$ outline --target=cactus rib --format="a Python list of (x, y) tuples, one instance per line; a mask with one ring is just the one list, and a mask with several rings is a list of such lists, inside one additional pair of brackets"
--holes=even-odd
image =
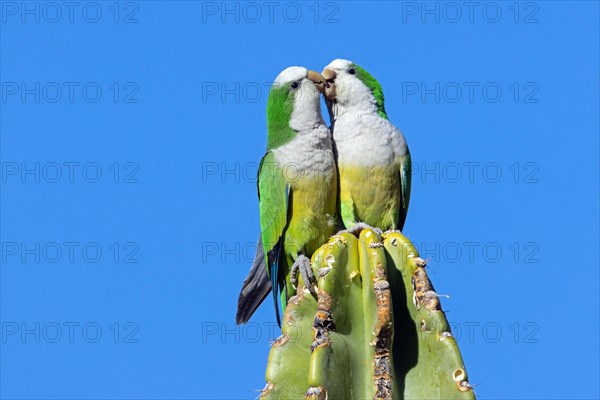
[(313, 254), (312, 267), (317, 280), (317, 294), (316, 299), (300, 282), (296, 295), (291, 298), (285, 311), (281, 337), (272, 345), (266, 373), (267, 384), (260, 397), (264, 399), (296, 399), (303, 396), (307, 399), (381, 399), (428, 398), (475, 399), (458, 347), (442, 310), (439, 298), (427, 276), (425, 261), (421, 259), (412, 244), (399, 232), (389, 232), (383, 235), (383, 244), (378, 233), (370, 229), (363, 229), (358, 238), (349, 232), (339, 232)]

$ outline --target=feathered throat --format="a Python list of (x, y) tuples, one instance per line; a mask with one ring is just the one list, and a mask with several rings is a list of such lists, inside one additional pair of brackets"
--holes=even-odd
[(326, 103), (330, 119), (330, 123), (333, 124), (335, 120), (339, 117), (339, 115), (341, 108), (338, 102), (334, 99), (335, 100), (326, 100)]

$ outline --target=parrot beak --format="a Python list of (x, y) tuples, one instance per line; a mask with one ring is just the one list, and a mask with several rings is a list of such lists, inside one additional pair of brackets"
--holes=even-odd
[(332, 70), (327, 68), (323, 70), (322, 75), (325, 79), (325, 89), (324, 93), (326, 98), (330, 100), (334, 100), (336, 95), (335, 84), (336, 73)]
[(307, 78), (312, 81), (320, 92), (324, 92), (326, 83), (325, 79), (322, 75), (315, 71), (309, 69), (308, 73)]

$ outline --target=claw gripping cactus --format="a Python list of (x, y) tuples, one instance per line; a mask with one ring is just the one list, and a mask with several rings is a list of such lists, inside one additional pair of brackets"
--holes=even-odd
[(475, 399), (461, 356), (435, 292), (427, 276), (424, 260), (420, 258), (414, 246), (399, 232), (391, 232), (383, 235), (384, 241), (371, 229), (364, 229), (358, 238), (348, 232), (335, 235), (313, 255), (312, 266), (318, 282), (317, 300), (306, 290), (299, 289), (286, 306), (281, 335), (271, 348), (266, 374), (267, 384), (260, 395), (262, 399), (419, 399)]

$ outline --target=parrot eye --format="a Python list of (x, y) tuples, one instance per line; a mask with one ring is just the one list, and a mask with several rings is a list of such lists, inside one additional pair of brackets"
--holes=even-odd
[(349, 74), (354, 75), (356, 72), (354, 68), (350, 68), (348, 71)]
[(291, 84), (291, 88), (295, 89), (298, 88), (299, 85), (298, 82), (294, 82)]

